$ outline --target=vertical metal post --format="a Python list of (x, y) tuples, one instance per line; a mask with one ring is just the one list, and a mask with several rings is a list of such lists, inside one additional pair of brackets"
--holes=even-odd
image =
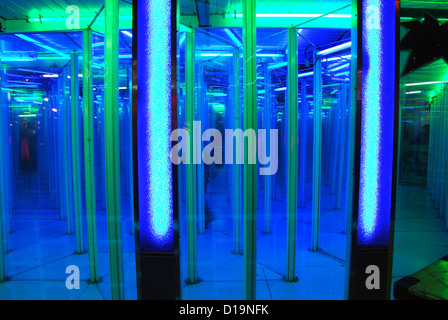
[(442, 184), (440, 200), (440, 218), (444, 219), (447, 206), (447, 200), (448, 184), (446, 179), (447, 175), (447, 167), (446, 162), (447, 164), (448, 153), (446, 145), (446, 136), (448, 132), (447, 113), (446, 106), (447, 98), (446, 100), (447, 94), (447, 87), (445, 84), (443, 91), (441, 104), (442, 108), (442, 112), (441, 112), (443, 124), (444, 129), (442, 134), (443, 156), (441, 177), (442, 175)]
[[(241, 158), (241, 148), (240, 139), (236, 139), (234, 146), (233, 185), (233, 254), (242, 254), (241, 227), (242, 210), (241, 195), (241, 164), (238, 164), (236, 160)], [(241, 128), (241, 99), (240, 95), (241, 91), (240, 82), (240, 49), (234, 49), (233, 56), (233, 76), (234, 94), (233, 98), (234, 102), (233, 119), (233, 129), (236, 130)]]
[(80, 151), (79, 140), (80, 136), (79, 127), (79, 92), (78, 73), (79, 69), (78, 58), (78, 53), (74, 50), (71, 54), (71, 135), (72, 157), (72, 168), (73, 198), (75, 218), (77, 253), (80, 254), (84, 253), (84, 245), (82, 213), (81, 184), (80, 167), (81, 169), (79, 154), (80, 156)]
[(119, 70), (118, 52), (119, 30), (119, 0), (105, 0), (105, 71), (105, 127), (106, 191), (108, 232), (110, 266), (111, 288), (112, 300), (119, 300), (124, 299), (123, 267), (122, 246), (121, 212), (120, 173), (119, 136), (118, 84)]
[(336, 198), (336, 202), (335, 209), (341, 209), (343, 183), (345, 162), (346, 148), (346, 138), (347, 134), (346, 131), (347, 127), (347, 123), (346, 119), (347, 115), (348, 96), (349, 92), (348, 91), (347, 84), (343, 84), (341, 91), (341, 99), (342, 99), (340, 107), (341, 107), (340, 115), (341, 119), (340, 120), (341, 124), (340, 137), (340, 143), (338, 176), (337, 189)]
[[(264, 66), (264, 84), (265, 93), (264, 106), (264, 112), (266, 135), (266, 150), (270, 150), (270, 133), (272, 122), (272, 110), (271, 87), (271, 72), (267, 63)], [(271, 220), (272, 186), (272, 175), (266, 175), (264, 178), (265, 190), (264, 194), (265, 210), (265, 216), (264, 233), (268, 234), (271, 233)], [(274, 155), (270, 155), (271, 157)]]
[[(5, 253), (4, 242), (5, 236), (4, 231), (8, 229), (5, 227), (7, 212), (6, 205), (7, 201), (6, 197), (8, 196), (5, 191), (8, 189), (7, 184), (9, 181), (8, 172), (2, 169), (0, 172), (0, 237), (0, 283), (6, 281), (5, 266)], [(6, 125), (5, 120), (3, 116), (5, 114), (4, 110), (7, 107), (4, 102), (2, 89), (5, 82), (3, 70), (1, 63), (0, 64), (0, 131), (0, 168), (5, 168), (5, 148), (4, 143), (8, 140), (4, 136), (5, 130), (3, 130)]]
[(133, 182), (133, 159), (132, 148), (133, 138), (132, 115), (132, 68), (129, 68), (127, 73), (128, 77), (128, 92), (129, 96), (128, 111), (128, 142), (131, 147), (128, 157), (128, 162), (129, 186), (128, 186), (130, 206), (129, 208), (130, 214), (131, 230), (130, 234), (134, 234), (134, 224), (135, 220), (134, 215), (134, 206), (133, 195), (134, 191)]
[[(202, 160), (195, 167), (196, 171), (195, 179), (196, 179), (195, 183), (197, 194), (196, 199), (197, 203), (196, 204), (198, 220), (198, 234), (205, 234), (205, 219), (204, 196), (204, 164)], [(203, 75), (204, 77), (203, 71), (204, 65), (202, 64), (198, 69), (197, 77), (198, 77), (198, 90), (197, 97), (198, 95), (197, 103), (196, 120), (202, 124), (203, 118), (203, 113), (204, 103), (203, 99), (206, 95), (206, 90), (204, 87)], [(202, 147), (202, 139), (195, 139), (194, 141), (199, 140), (201, 144), (200, 146), (196, 146), (195, 153), (196, 151), (196, 159), (201, 159)], [(202, 132), (198, 130), (195, 134), (202, 136)]]
[(93, 115), (93, 85), (92, 60), (92, 29), (83, 30), (83, 121), (84, 155), (85, 177), (85, 190), (86, 212), (88, 240), (89, 269), (90, 275), (90, 282), (94, 283), (99, 280), (96, 220), (96, 207), (95, 184), (94, 157)]
[(193, 130), (193, 124), (195, 112), (195, 33), (194, 30), (191, 32), (187, 32), (186, 37), (186, 122), (186, 126), (190, 136), (188, 159), (186, 167), (187, 189), (187, 221), (188, 265), (188, 283), (193, 284), (197, 282), (197, 224), (195, 208), (196, 197), (195, 164), (193, 163), (195, 134)]
[(297, 231), (297, 223), (298, 171), (298, 80), (297, 76), (298, 70), (297, 33), (296, 28), (288, 28), (288, 106), (287, 117), (288, 125), (287, 129), (288, 133), (287, 146), (288, 165), (287, 184), (287, 267), (285, 280), (291, 282), (296, 281), (295, 270)]
[(314, 76), (314, 121), (313, 132), (314, 130), (313, 139), (313, 185), (312, 208), (312, 251), (317, 251), (319, 248), (319, 235), (320, 213), (321, 182), (321, 162), (322, 140), (322, 59), (315, 53)]
[(64, 128), (63, 117), (64, 110), (66, 107), (64, 104), (64, 81), (63, 75), (58, 77), (57, 84), (57, 99), (58, 105), (57, 128), (58, 154), (58, 170), (59, 174), (63, 174), (60, 177), (59, 196), (60, 194), (60, 206), (61, 220), (66, 220), (66, 206), (65, 191), (64, 167), (64, 147), (63, 132)]
[(62, 135), (63, 139), (63, 144), (62, 148), (63, 156), (63, 164), (64, 192), (65, 216), (67, 220), (67, 233), (73, 235), (74, 231), (72, 219), (73, 216), (71, 203), (70, 170), (70, 163), (69, 156), (70, 146), (69, 123), (70, 119), (69, 110), (68, 100), (67, 85), (67, 68), (64, 68), (62, 74), (63, 100), (62, 115), (63, 127), (63, 131)]
[[(257, 164), (249, 164), (250, 152), (253, 152), (248, 143), (244, 143), (243, 190), (244, 199), (243, 202), (244, 210), (243, 214), (244, 226), (244, 299), (249, 300), (254, 300), (256, 296), (256, 258), (257, 194)], [(257, 96), (256, 73), (256, 0), (243, 0), (243, 32), (244, 84), (244, 100), (243, 111), (244, 131), (251, 129), (257, 131)]]
[(431, 193), (432, 183), (433, 160), (434, 156), (434, 120), (433, 105), (431, 104), (429, 108), (430, 128), (429, 135), (428, 162), (427, 177), (427, 181), (426, 188), (428, 193)]
[(308, 108), (307, 102), (306, 91), (307, 81), (302, 77), (301, 84), (301, 96), (300, 127), (300, 135), (299, 139), (300, 143), (300, 158), (299, 165), (300, 163), (299, 178), (299, 188), (298, 203), (298, 207), (305, 208), (305, 192), (306, 170), (306, 150), (307, 130)]
[(331, 162), (330, 176), (329, 175), (330, 180), (331, 188), (330, 194), (334, 194), (338, 191), (336, 190), (338, 178), (337, 178), (340, 159), (341, 137), (342, 128), (341, 124), (342, 104), (342, 87), (339, 94), (339, 99), (336, 105), (332, 109), (332, 125), (331, 136), (333, 137), (332, 142), (332, 153), (329, 158)]
[(442, 213), (444, 210), (443, 198), (444, 196), (444, 190), (446, 182), (444, 178), (445, 177), (444, 172), (445, 174), (446, 162), (446, 134), (447, 130), (446, 113), (445, 96), (446, 92), (445, 85), (444, 86), (443, 91), (440, 97), (439, 96), (440, 102), (440, 110), (441, 132), (441, 137), (440, 141), (441, 145), (440, 159), (441, 159), (440, 163), (439, 176), (440, 181), (439, 185), (438, 196), (436, 200), (438, 204), (437, 206), (440, 210), (440, 218), (442, 218)]

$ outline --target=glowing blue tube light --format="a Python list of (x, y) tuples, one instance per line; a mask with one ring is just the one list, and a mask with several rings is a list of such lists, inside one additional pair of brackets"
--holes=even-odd
[(318, 57), (319, 56), (324, 56), (333, 53), (341, 51), (347, 49), (351, 48), (351, 42), (347, 42), (337, 46), (333, 47), (317, 52)]
[(225, 28), (224, 30), (229, 37), (233, 40), (238, 47), (242, 47), (242, 43), (241, 42), (236, 36), (230, 29)]
[(364, 0), (362, 10), (362, 81), (361, 136), (359, 203), (358, 217), (357, 244), (363, 246), (382, 246), (389, 244), (393, 169), (394, 144), (395, 88), (395, 39), (395, 1), (385, 0)]
[(171, 0), (160, 0), (156, 1), (138, 1), (138, 42), (137, 53), (139, 70), (145, 70), (137, 75), (138, 94), (137, 113), (138, 177), (139, 214), (140, 230), (140, 245), (142, 251), (157, 252), (173, 252), (174, 248), (173, 227), (173, 213), (172, 164), (170, 158), (171, 143), (170, 139), (171, 131), (171, 107), (172, 103), (171, 92), (172, 78), (171, 23)]

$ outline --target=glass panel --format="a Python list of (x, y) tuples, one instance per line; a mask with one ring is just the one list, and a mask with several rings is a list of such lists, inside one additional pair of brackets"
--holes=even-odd
[[(319, 242), (319, 249), (324, 253), (328, 254), (337, 261), (344, 262), (346, 258), (346, 239), (347, 169), (349, 159), (348, 148), (348, 133), (350, 98), (349, 94), (350, 80), (350, 46), (347, 49), (325, 56), (322, 62), (322, 147), (321, 196), (321, 208)], [(350, 42), (350, 33), (345, 33), (342, 39), (325, 47), (331, 47)], [(343, 272), (340, 277), (343, 278)]]
[[(85, 192), (83, 95), (86, 89), (83, 85), (83, 36), (81, 32), (61, 33), (5, 34), (0, 35), (2, 82), (1, 127), (8, 142), (3, 148), (8, 185), (8, 210), (2, 210), (3, 225), (6, 248), (6, 275), (13, 281), (33, 281), (25, 297), (33, 299), (58, 299), (62, 297), (88, 299), (111, 299), (105, 189), (104, 122), (104, 35), (93, 32), (93, 58), (92, 64), (93, 92), (93, 127), (96, 212), (96, 228), (99, 274), (101, 281), (88, 287), (89, 273), (88, 237)], [(126, 299), (136, 299), (135, 246), (133, 231), (133, 220), (131, 100), (131, 87), (132, 35), (128, 29), (120, 32), (120, 51), (119, 104), (122, 225), (124, 276)], [(71, 102), (75, 97), (70, 88), (75, 75), (71, 71), (71, 54), (75, 48), (79, 59), (78, 74), (79, 98), (77, 111), (79, 136), (73, 138), (74, 126)], [(73, 265), (79, 267), (81, 290), (66, 290), (65, 283), (67, 277), (66, 268)], [(79, 228), (75, 211), (73, 170), (76, 166), (79, 174), (80, 205)], [(73, 141), (78, 143), (78, 160), (73, 164)]]
[[(448, 78), (448, 65), (441, 59), (429, 61), (421, 66), (412, 68), (413, 54), (417, 53), (418, 46), (400, 52), (400, 106), (399, 151), (397, 177), (396, 214), (394, 234), (393, 283), (407, 276), (411, 276), (447, 255), (446, 248), (448, 244), (447, 203), (448, 195), (447, 140), (447, 116), (448, 94), (446, 82)], [(424, 17), (417, 13), (404, 9), (401, 13), (401, 22), (417, 21), (424, 22), (446, 16), (448, 10), (439, 8), (435, 17)], [(410, 30), (403, 24), (400, 29), (402, 43), (414, 39), (426, 39), (428, 35), (419, 30)], [(438, 295), (434, 290), (438, 285), (428, 285), (428, 293)], [(443, 18), (433, 22), (434, 26), (443, 23)], [(431, 6), (427, 3), (422, 3), (422, 9)], [(430, 55), (434, 52), (429, 48), (425, 51)], [(439, 271), (434, 270), (434, 276)], [(418, 45), (419, 41), (413, 42)]]

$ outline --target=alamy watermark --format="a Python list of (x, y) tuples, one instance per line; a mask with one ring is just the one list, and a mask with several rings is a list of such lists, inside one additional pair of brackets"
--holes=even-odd
[[(258, 129), (258, 132), (252, 129), (248, 129), (244, 131), (241, 129), (225, 129), (224, 140), (220, 131), (216, 129), (207, 129), (202, 134), (202, 126), (200, 121), (194, 121), (191, 130), (180, 128), (173, 131), (171, 135), (171, 141), (178, 142), (171, 150), (170, 156), (172, 163), (176, 165), (182, 164), (199, 164), (203, 163), (208, 165), (215, 164), (244, 164), (246, 159), (248, 164), (257, 164), (258, 158), (259, 170), (260, 175), (274, 175), (278, 169), (278, 129), (273, 129), (269, 130), (269, 136), (266, 129)], [(203, 142), (210, 142), (204, 145), (202, 150)], [(191, 137), (190, 130), (193, 133)], [(223, 148), (225, 152), (223, 157)], [(247, 152), (245, 156), (245, 149)]]

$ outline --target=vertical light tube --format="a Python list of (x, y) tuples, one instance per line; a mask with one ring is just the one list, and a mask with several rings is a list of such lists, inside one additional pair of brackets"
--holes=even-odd
[(84, 155), (85, 181), (85, 190), (86, 212), (88, 240), (89, 269), (90, 275), (90, 282), (93, 283), (99, 281), (98, 260), (97, 235), (96, 224), (96, 207), (95, 184), (94, 157), (93, 115), (93, 84), (92, 61), (92, 29), (84, 29), (83, 32), (83, 123)]
[(302, 77), (301, 84), (301, 101), (300, 124), (300, 139), (299, 137), (300, 145), (300, 155), (299, 186), (298, 207), (305, 208), (305, 192), (306, 170), (306, 158), (307, 122), (308, 117), (307, 92), (306, 87), (308, 82)]
[(362, 94), (360, 152), (359, 200), (358, 225), (358, 245), (385, 245), (389, 244), (392, 193), (393, 181), (394, 146), (395, 96), (396, 78), (390, 74), (391, 70), (395, 70), (396, 45), (395, 28), (396, 23), (395, 2), (384, 0), (364, 0), (362, 4), (363, 19), (362, 24)]
[[(264, 102), (264, 112), (266, 135), (266, 150), (271, 150), (270, 145), (270, 131), (272, 123), (272, 110), (271, 87), (271, 72), (269, 68), (268, 69), (268, 64), (264, 64), (265, 97)], [(265, 210), (265, 216), (264, 233), (267, 234), (271, 233), (271, 215), (272, 193), (272, 175), (267, 174), (264, 178), (265, 190), (264, 194)], [(271, 157), (274, 155), (270, 155)]]
[(288, 28), (288, 106), (287, 117), (288, 125), (287, 154), (288, 158), (287, 165), (288, 170), (287, 179), (287, 267), (285, 280), (289, 282), (297, 281), (295, 274), (297, 231), (297, 213), (298, 181), (298, 80), (297, 76), (298, 70), (297, 31), (297, 28)]
[[(234, 146), (233, 185), (234, 189), (233, 190), (233, 254), (242, 254), (241, 223), (242, 214), (241, 191), (241, 164), (237, 164), (237, 159), (241, 158), (241, 140), (236, 138)], [(234, 49), (233, 58), (233, 76), (234, 94), (233, 98), (234, 102), (233, 119), (233, 129), (236, 130), (241, 128), (241, 102), (240, 71), (240, 49)]]
[(71, 203), (72, 203), (70, 181), (71, 183), (70, 170), (70, 161), (69, 157), (70, 149), (70, 135), (69, 131), (70, 125), (70, 118), (68, 101), (67, 82), (68, 75), (67, 72), (67, 67), (63, 69), (62, 76), (63, 98), (62, 116), (63, 120), (63, 146), (62, 150), (63, 154), (63, 164), (64, 168), (63, 172), (64, 180), (65, 215), (67, 220), (67, 234), (72, 235), (74, 232), (74, 227), (72, 219), (73, 215)]
[(195, 110), (195, 31), (186, 33), (186, 107), (186, 125), (188, 132), (192, 133), (190, 137), (189, 151), (187, 159), (189, 160), (186, 166), (187, 190), (187, 215), (188, 259), (188, 283), (193, 284), (197, 282), (197, 224), (195, 208), (196, 197), (195, 168), (193, 161), (195, 149), (194, 150), (195, 133), (193, 130), (193, 125)]
[(104, 88), (105, 86), (105, 122), (105, 155), (106, 177), (106, 195), (108, 234), (110, 269), (111, 294), (112, 300), (120, 300), (124, 299), (123, 261), (122, 252), (121, 206), (120, 177), (119, 130), (118, 91), (119, 63), (118, 59), (119, 23), (119, 0), (105, 0), (105, 71), (106, 69)]
[(80, 136), (79, 127), (80, 122), (79, 119), (79, 90), (78, 75), (79, 71), (78, 56), (78, 52), (74, 51), (71, 54), (71, 129), (72, 163), (72, 181), (73, 199), (75, 219), (77, 249), (77, 253), (80, 254), (84, 253), (84, 242), (83, 233), (81, 188), (80, 161), (80, 151), (79, 140)]
[[(352, 231), (351, 241), (349, 287), (348, 299), (386, 300), (391, 298), (393, 242), (395, 211), (396, 185), (398, 117), (399, 57), (400, 20), (399, 13), (400, 1), (380, 0), (362, 0), (353, 3), (358, 6), (354, 12), (357, 22), (357, 53), (356, 74), (356, 91), (356, 115), (353, 186), (353, 213), (347, 232)], [(375, 265), (381, 275), (381, 285), (375, 290), (370, 290), (366, 284), (366, 271), (370, 265)]]
[[(133, 74), (134, 82), (133, 118), (134, 190), (134, 209), (136, 213), (136, 238), (138, 277), (138, 283), (141, 287), (140, 294), (142, 299), (176, 299), (180, 298), (179, 255), (179, 226), (178, 221), (179, 209), (177, 180), (178, 182), (178, 167), (171, 162), (171, 149), (179, 141), (171, 141), (171, 134), (177, 127), (177, 76), (176, 61), (177, 45), (176, 41), (177, 27), (176, 0), (139, 0), (133, 7), (133, 52)], [(192, 157), (190, 151), (187, 157)], [(194, 87), (194, 82), (189, 84)]]
[(319, 236), (320, 214), (321, 183), (321, 167), (322, 145), (322, 62), (321, 57), (316, 54), (315, 53), (314, 75), (314, 91), (313, 95), (314, 99), (314, 114), (313, 137), (313, 185), (312, 208), (312, 251), (318, 251), (319, 247)]
[[(256, 294), (256, 251), (257, 245), (256, 241), (257, 227), (257, 164), (249, 164), (250, 152), (253, 152), (248, 143), (244, 143), (243, 192), (244, 198), (243, 202), (244, 210), (243, 214), (244, 224), (244, 299), (249, 300), (255, 300)], [(243, 0), (243, 32), (244, 84), (244, 98), (243, 113), (244, 131), (251, 129), (257, 131), (257, 98), (256, 65), (256, 0)]]

